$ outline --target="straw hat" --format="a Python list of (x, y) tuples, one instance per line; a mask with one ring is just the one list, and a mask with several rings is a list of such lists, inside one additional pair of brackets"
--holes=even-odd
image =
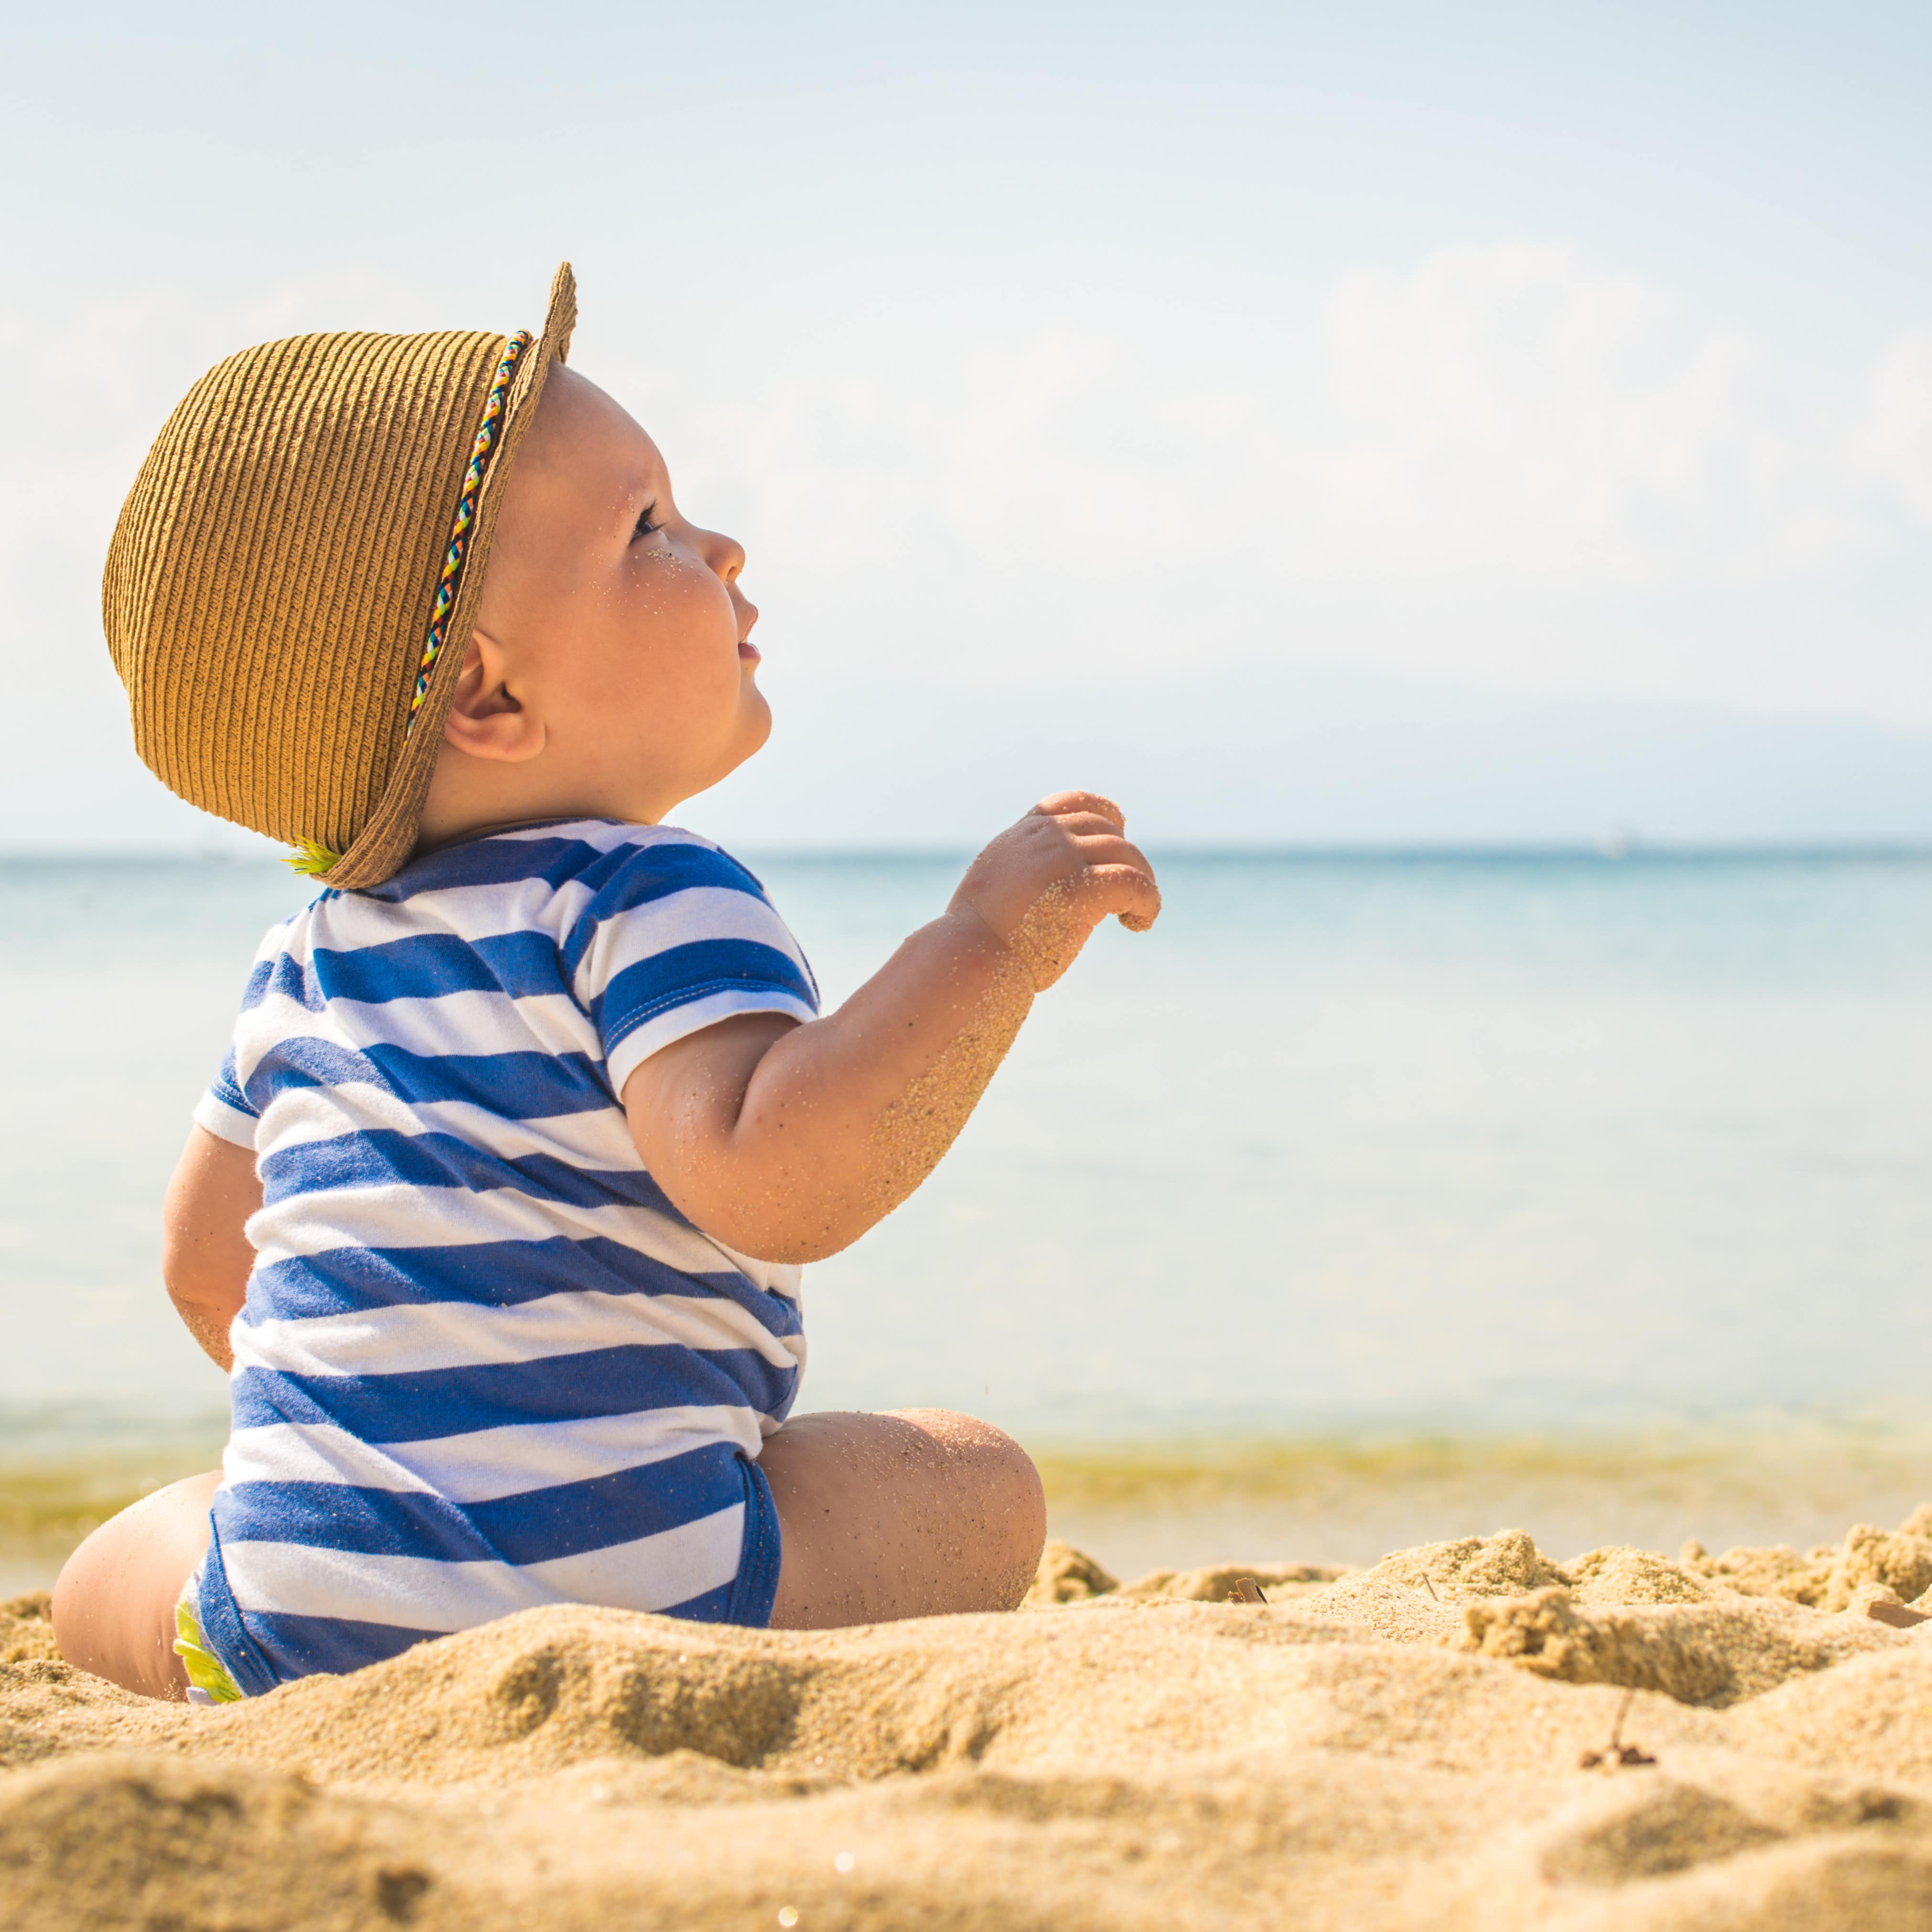
[(269, 342), (231, 356), (203, 376), (174, 412), (144, 462), (116, 526), (103, 580), (104, 628), (128, 699), (136, 750), (164, 783), (194, 805), (298, 848), (295, 864), (344, 889), (376, 886), (404, 866), (412, 850), (460, 664), (476, 615), (506, 478), (552, 364), (565, 358), (575, 319), (574, 278), (568, 262), (557, 270), (542, 333), (321, 334)]

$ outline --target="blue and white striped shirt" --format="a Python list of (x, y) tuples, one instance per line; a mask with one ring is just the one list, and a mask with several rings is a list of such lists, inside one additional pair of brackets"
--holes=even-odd
[(198, 1592), (202, 1633), (244, 1691), (377, 1660), (420, 1640), (540, 1604), (586, 1601), (720, 1621), (765, 1622), (776, 1587), (779, 1549), (770, 1493), (753, 1459), (791, 1407), (805, 1358), (796, 1269), (740, 1256), (697, 1229), (661, 1193), (637, 1154), (619, 1099), (628, 1074), (655, 1052), (730, 1016), (757, 1011), (814, 1018), (818, 994), (804, 958), (754, 877), (719, 849), (682, 831), (583, 820), (484, 836), (430, 854), (373, 891), (329, 892), (268, 934), (257, 956), (229, 1056), (196, 1119), (256, 1154), (264, 1202), (247, 1228), (257, 1256), (232, 1339), (232, 1425)]

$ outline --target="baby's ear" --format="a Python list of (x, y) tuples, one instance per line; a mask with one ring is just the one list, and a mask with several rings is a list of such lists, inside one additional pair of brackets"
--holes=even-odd
[(470, 756), (518, 763), (536, 756), (543, 748), (546, 734), (541, 723), (509, 688), (502, 650), (495, 640), (480, 628), (473, 632), (466, 649), (444, 728), (446, 743)]

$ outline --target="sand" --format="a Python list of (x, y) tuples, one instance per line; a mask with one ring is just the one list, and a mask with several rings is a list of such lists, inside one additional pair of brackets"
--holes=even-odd
[[(428, 1646), (351, 1678), (308, 1679), (260, 1700), (214, 1712), (144, 1703), (60, 1662), (38, 1596), (0, 1613), (0, 1892), (22, 1928), (1924, 1928), (1932, 1925), (1932, 1625), (1894, 1629), (1866, 1613), (1913, 1588), (1932, 1610), (1932, 1510), (1892, 1532), (1861, 1526), (1833, 1549), (1659, 1555), (1616, 1548), (1554, 1563), (1520, 1532), (1406, 1550), (1361, 1570), (1256, 1562), (1120, 1582), (1081, 1552), (1051, 1545), (1025, 1610), (807, 1634), (743, 1631), (586, 1608), (530, 1612)], [(1244, 1574), (1263, 1583), (1265, 1605), (1216, 1601)]]

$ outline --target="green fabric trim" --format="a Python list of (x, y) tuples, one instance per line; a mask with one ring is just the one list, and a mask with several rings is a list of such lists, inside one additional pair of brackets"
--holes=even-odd
[(244, 1695), (218, 1658), (206, 1647), (189, 1594), (186, 1591), (176, 1606), (175, 1619), (178, 1634), (172, 1647), (176, 1653), (183, 1658), (190, 1684), (218, 1702), (242, 1701)]
[(340, 860), (342, 855), (318, 842), (305, 839), (298, 841), (293, 850), (284, 855), (284, 862), (300, 874), (322, 878)]

